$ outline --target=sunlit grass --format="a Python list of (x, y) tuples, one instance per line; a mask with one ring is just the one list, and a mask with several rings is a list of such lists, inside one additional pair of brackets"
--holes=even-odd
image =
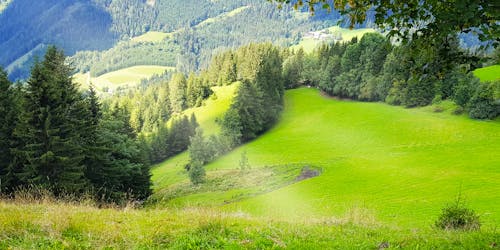
[(118, 87), (130, 87), (139, 84), (142, 79), (146, 79), (156, 74), (158, 75), (163, 73), (166, 71), (171, 71), (176, 69), (172, 67), (149, 65), (142, 65), (138, 66), (135, 66), (122, 69), (104, 74), (98, 77), (90, 77), (89, 73), (83, 74), (79, 73), (74, 75), (73, 78), (76, 83), (80, 84), (81, 88), (87, 89), (91, 82), (97, 89), (101, 91), (105, 89), (112, 90), (116, 89)]
[(99, 209), (91, 205), (71, 204), (60, 202), (24, 203), (0, 201), (0, 249), (239, 249), (243, 248), (252, 249), (376, 249), (382, 246), (398, 248), (418, 249), (422, 248), (431, 249), (438, 248), (483, 249), (495, 246), (500, 240), (499, 234), (493, 231), (486, 231), (474, 233), (458, 232), (447, 232), (429, 228), (418, 230), (407, 230), (357, 222), (355, 210), (352, 218), (333, 218), (313, 219), (309, 217), (298, 220), (285, 220), (269, 218), (255, 218), (240, 212), (226, 213), (211, 209), (135, 209), (131, 208), (117, 209)]
[(231, 11), (223, 13), (222, 14), (212, 18), (208, 18), (197, 25), (199, 27), (203, 26), (223, 20), (234, 16), (240, 13), (246, 9), (251, 7), (249, 6), (242, 6)]
[(481, 81), (490, 81), (499, 80), (500, 78), (500, 65), (492, 65), (492, 66), (481, 68), (475, 70), (474, 73), (475, 76), (481, 79)]
[(162, 41), (169, 36), (169, 34), (164, 32), (150, 31), (139, 36), (135, 37), (132, 38), (131, 41), (136, 42), (150, 42), (157, 43)]
[[(392, 225), (425, 227), (431, 225), (444, 205), (453, 199), (460, 191), (465, 196), (470, 207), (478, 212), (486, 227), (500, 223), (500, 160), (500, 123), (471, 120), (465, 116), (453, 116), (449, 112), (437, 113), (428, 108), (406, 109), (379, 103), (365, 103), (337, 100), (321, 96), (317, 90), (303, 88), (286, 92), (285, 110), (279, 123), (269, 132), (208, 165), (207, 170), (236, 169), (242, 152), (246, 150), (251, 166), (258, 167), (291, 164), (310, 164), (324, 168), (323, 175), (272, 192), (224, 206), (226, 211), (243, 211), (254, 215), (284, 217), (325, 216), (344, 216), (352, 210), (360, 207), (378, 221)], [(154, 171), (173, 166), (168, 162)]]

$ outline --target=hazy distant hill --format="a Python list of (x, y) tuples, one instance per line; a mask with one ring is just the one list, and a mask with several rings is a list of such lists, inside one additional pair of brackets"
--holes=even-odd
[(105, 10), (99, 7), (88, 0), (13, 0), (8, 6), (0, 15), (0, 51), (2, 51), (0, 58), (0, 65), (6, 67), (27, 53), (45, 44), (56, 44), (64, 49), (66, 53), (71, 54), (83, 49), (103, 49), (111, 47), (117, 38), (110, 30), (112, 23), (112, 18)]

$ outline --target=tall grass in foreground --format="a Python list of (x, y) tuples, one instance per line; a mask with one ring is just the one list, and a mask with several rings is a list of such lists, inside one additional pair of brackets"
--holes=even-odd
[(99, 208), (87, 200), (81, 202), (54, 200), (49, 197), (43, 198), (22, 197), (6, 200), (0, 200), (0, 249), (181, 249), (219, 249), (223, 248), (238, 249), (242, 248), (251, 249), (375, 249), (379, 248), (440, 249), (484, 249), (499, 247), (500, 235), (496, 228), (476, 232), (446, 231), (431, 227), (420, 229), (405, 229), (384, 227), (372, 221), (363, 208), (355, 209), (344, 218), (306, 218), (300, 221), (276, 220), (272, 218), (253, 217), (240, 212), (226, 213), (214, 210), (197, 208), (173, 209), (137, 209), (130, 206), (119, 208)]

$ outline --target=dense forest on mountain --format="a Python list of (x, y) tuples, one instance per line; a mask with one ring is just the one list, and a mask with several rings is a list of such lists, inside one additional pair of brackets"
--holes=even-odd
[[(34, 57), (41, 57), (48, 44), (54, 44), (63, 49), (67, 55), (71, 56), (78, 52), (71, 62), (77, 71), (89, 70), (94, 76), (132, 65), (149, 64), (179, 67), (182, 72), (187, 73), (207, 66), (211, 56), (229, 48), (235, 48), (253, 41), (263, 41), (272, 40), (281, 45), (290, 44), (300, 38), (300, 33), (333, 24), (320, 18), (308, 18), (307, 14), (301, 14), (290, 11), (278, 11), (272, 4), (265, 1), (249, 1), (245, 0), (233, 1), (152, 1), (148, 3), (141, 0), (72, 0), (58, 1), (48, 0), (38, 1), (34, 4), (26, 0), (19, 0), (11, 3), (0, 15), (1, 27), (0, 49), (7, 52), (0, 60), (0, 65), (7, 69), (11, 80), (26, 79), (29, 75), (29, 69)], [(162, 43), (132, 43), (127, 41), (131, 38), (149, 31), (160, 31), (172, 34)], [(253, 25), (247, 25), (248, 20), (261, 20)], [(221, 35), (230, 31), (234, 36)], [(144, 54), (151, 55), (144, 58)], [(116, 46), (117, 41), (122, 41)]]
[[(109, 48), (115, 43), (117, 36), (111, 32), (112, 18), (107, 12), (88, 1), (77, 0), (42, 0), (38, 1), (22, 0), (12, 1), (8, 6), (0, 15), (0, 49), (3, 53), (0, 59), (0, 65), (6, 67), (26, 54), (41, 45), (56, 44), (63, 49), (69, 54), (74, 54), (76, 51), (85, 49), (98, 50)], [(17, 79), (28, 75), (30, 65), (25, 65), (23, 71), (17, 71), (16, 75), (11, 76), (11, 79)], [(43, 52), (38, 54), (43, 55)]]
[[(140, 43), (132, 42), (122, 42), (113, 48), (105, 52), (83, 51), (78, 53), (70, 59), (76, 70), (83, 72), (89, 70), (94, 77), (117, 69), (134, 65), (151, 64), (176, 67), (180, 71), (186, 74), (192, 71), (197, 71), (207, 67), (212, 57), (228, 49), (238, 48), (251, 42), (273, 41), (275, 45), (287, 46), (298, 42), (302, 34), (308, 31), (326, 27), (327, 22), (310, 20), (306, 15), (301, 17), (291, 9), (280, 11), (274, 8), (272, 4), (264, 1), (248, 3), (242, 0), (236, 7), (231, 4), (223, 7), (224, 12), (218, 14), (222, 14), (232, 11), (238, 6), (244, 6), (237, 14), (227, 16), (216, 21), (203, 24), (194, 21), (185, 26), (180, 18), (171, 23), (179, 23), (178, 29), (174, 30), (168, 29), (164, 31), (175, 31), (163, 41), (159, 43), (145, 42)], [(248, 25), (248, 20), (260, 19), (259, 23)], [(213, 13), (207, 16), (215, 17)], [(144, 54), (151, 55), (143, 58)]]

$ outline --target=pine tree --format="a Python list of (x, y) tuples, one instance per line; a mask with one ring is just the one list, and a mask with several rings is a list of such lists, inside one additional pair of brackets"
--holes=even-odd
[(86, 186), (82, 153), (82, 148), (80, 144), (80, 132), (85, 124), (82, 120), (82, 114), (83, 100), (71, 78), (71, 69), (65, 63), (64, 53), (51, 46), (47, 50), (43, 61), (34, 64), (24, 97), (25, 111), (21, 123), (16, 130), (16, 134), (24, 143), (16, 152), (24, 167), (21, 177), (29, 184), (39, 185), (52, 189), (57, 194), (66, 192), (73, 193), (82, 191)]
[(191, 162), (190, 164), (190, 168), (188, 173), (191, 181), (194, 185), (198, 185), (204, 182), (205, 180), (206, 173), (202, 163), (200, 162)]
[(11, 192), (16, 186), (20, 184), (16, 174), (17, 171), (14, 162), (14, 156), (11, 151), (11, 147), (15, 146), (14, 131), (17, 122), (19, 109), (17, 97), (15, 90), (9, 80), (8, 80), (6, 72), (0, 67), (0, 193), (4, 192), (5, 193)]
[(173, 113), (178, 113), (185, 109), (187, 106), (186, 94), (187, 86), (186, 80), (184, 74), (180, 73), (178, 73), (173, 76), (169, 84), (169, 89), (170, 93), (169, 97), (170, 103), (171, 108)]

